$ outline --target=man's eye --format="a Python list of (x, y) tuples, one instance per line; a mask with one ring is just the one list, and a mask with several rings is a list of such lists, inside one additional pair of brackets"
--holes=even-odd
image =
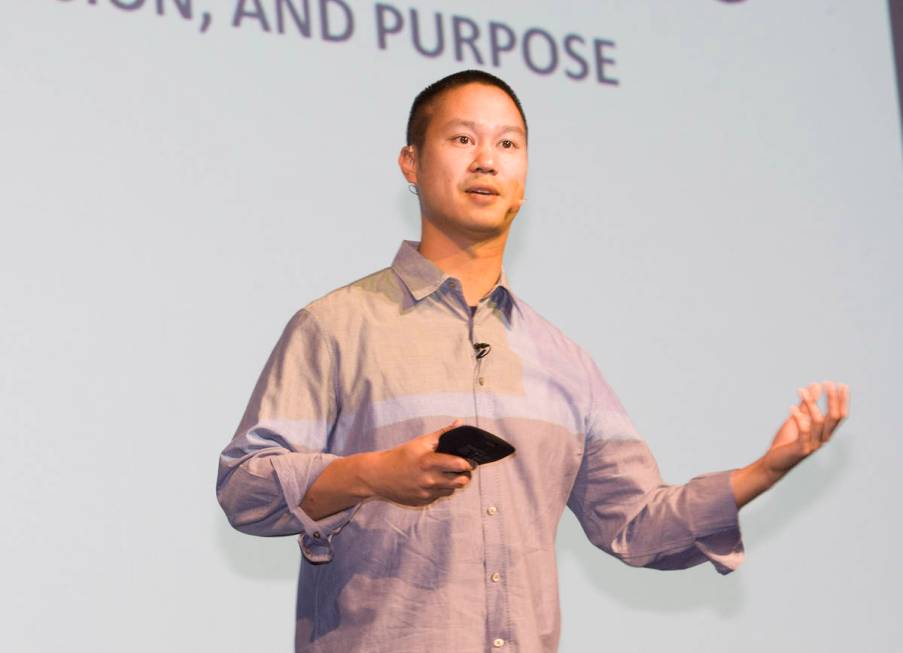
[(500, 142), (500, 144), (503, 148), (508, 149), (515, 148), (516, 144), (511, 140), (509, 139), (505, 139)]
[(456, 137), (456, 141), (460, 143), (461, 144), (469, 144), (471, 141), (470, 137), (465, 135), (461, 135)]

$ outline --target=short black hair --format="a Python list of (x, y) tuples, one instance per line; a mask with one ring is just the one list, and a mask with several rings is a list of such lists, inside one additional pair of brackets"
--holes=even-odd
[(515, 105), (523, 121), (526, 135), (527, 123), (521, 103), (513, 90), (504, 80), (484, 71), (471, 69), (457, 72), (447, 76), (429, 85), (418, 94), (414, 100), (411, 108), (407, 125), (406, 136), (407, 145), (413, 145), (418, 148), (422, 146), (431, 116), (433, 104), (438, 97), (447, 91), (472, 83), (476, 83), (493, 86), (499, 88), (509, 96)]

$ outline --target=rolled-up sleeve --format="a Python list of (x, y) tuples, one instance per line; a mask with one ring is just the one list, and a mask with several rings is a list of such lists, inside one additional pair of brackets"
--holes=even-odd
[(736, 505), (730, 483), (730, 470), (699, 476), (682, 485), (667, 485), (663, 483), (655, 460), (646, 443), (639, 437), (621, 405), (591, 360), (589, 366), (592, 403), (588, 413), (584, 449), (581, 463), (568, 503), (592, 543), (630, 565), (663, 569), (681, 569), (710, 561), (719, 573), (726, 574), (737, 568), (744, 555)]
[(333, 559), (332, 540), (352, 518), (360, 503), (320, 520), (314, 520), (301, 509), (300, 504), (308, 489), (327, 466), (339, 456), (328, 452), (329, 436), (334, 426), (339, 409), (335, 387), (335, 363), (331, 345), (312, 314), (302, 308), (291, 318), (265, 365), (235, 435), (220, 455), (216, 491), (218, 500), (232, 526), (245, 533), (262, 536), (280, 536), (297, 534), (302, 553), (310, 562), (323, 563)]

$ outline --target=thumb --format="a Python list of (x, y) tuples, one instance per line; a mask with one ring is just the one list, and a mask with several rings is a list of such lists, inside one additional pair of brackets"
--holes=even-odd
[(463, 419), (458, 418), (451, 423), (427, 435), (433, 449), (435, 449), (441, 435), (459, 426), (463, 425)]
[(440, 429), (440, 433), (443, 433), (455, 428), (464, 424), (463, 420), (457, 417), (452, 423), (447, 426)]

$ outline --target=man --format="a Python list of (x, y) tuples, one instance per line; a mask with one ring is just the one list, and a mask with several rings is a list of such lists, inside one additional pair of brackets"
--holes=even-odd
[[(762, 458), (742, 469), (700, 476), (681, 486), (663, 485), (653, 457), (589, 356), (512, 292), (501, 264), (510, 227), (523, 201), (527, 168), (527, 123), (518, 100), (506, 83), (482, 71), (463, 71), (432, 84), (415, 99), (398, 165), (421, 202), (421, 241), (404, 241), (392, 265), (310, 303), (292, 318), (264, 368), (239, 428), (220, 458), (217, 496), (232, 525), (243, 532), (265, 536), (298, 534), (303, 557), (298, 585), (296, 651), (555, 651), (560, 637), (554, 538), (565, 504), (572, 509), (593, 544), (632, 565), (676, 570), (710, 560), (722, 574), (737, 568), (743, 554), (736, 511), (827, 441), (848, 410), (848, 388), (830, 382), (808, 386)], [(460, 422), (478, 425), (515, 445), (514, 456), (474, 469), (465, 458), (434, 452), (441, 434)], [(827, 395), (827, 415), (816, 405), (821, 392)]]

